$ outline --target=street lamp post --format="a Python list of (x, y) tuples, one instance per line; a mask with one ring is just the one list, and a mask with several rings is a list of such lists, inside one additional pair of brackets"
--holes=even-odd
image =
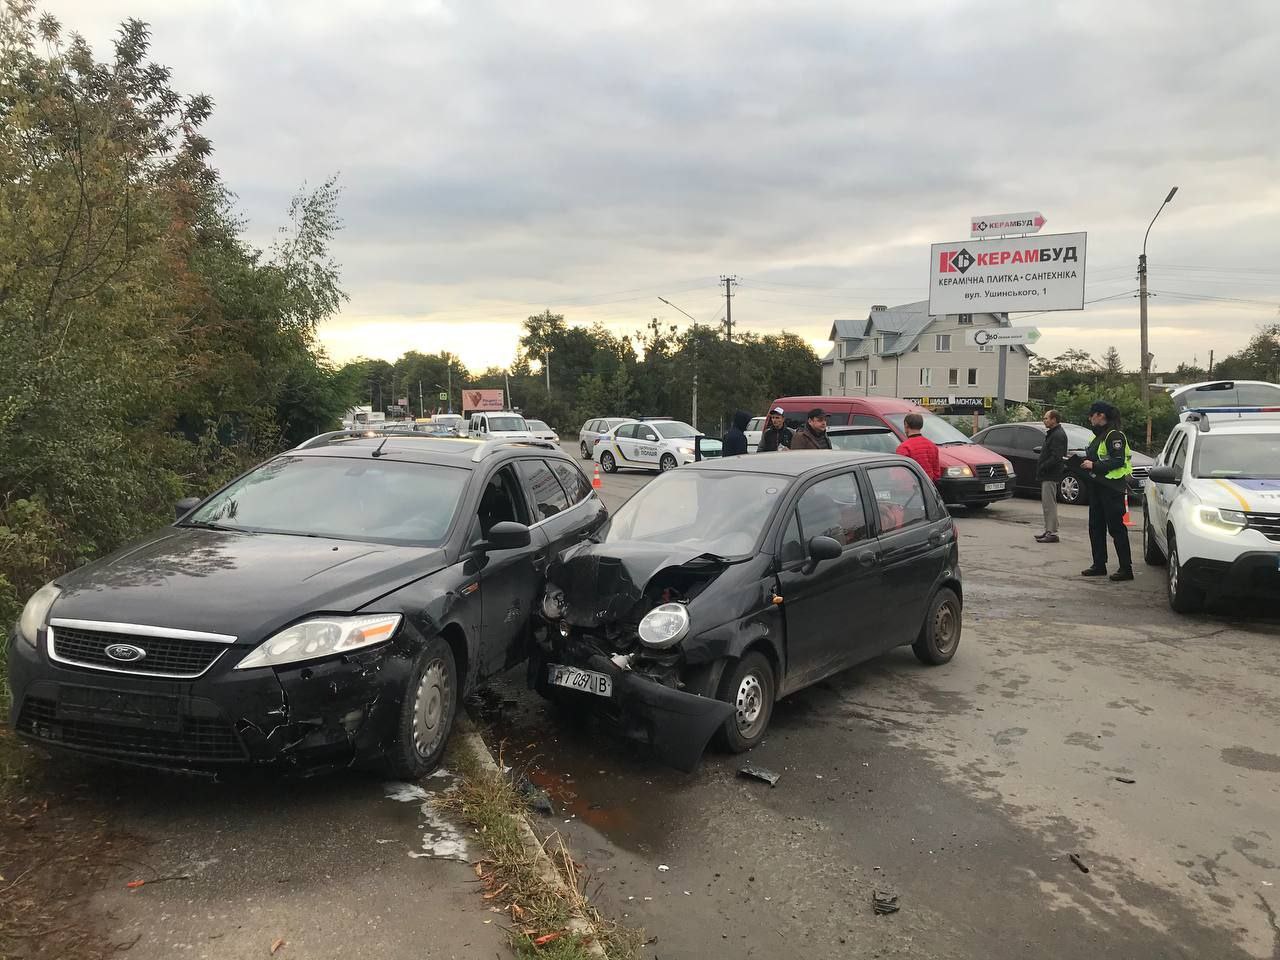
[(1152, 440), (1152, 419), (1150, 409), (1150, 363), (1147, 304), (1148, 298), (1146, 244), (1152, 226), (1166, 205), (1171, 202), (1178, 190), (1178, 186), (1173, 186), (1150, 223), (1144, 236), (1142, 251), (1138, 262), (1140, 309), (1140, 367), (1141, 399), (1147, 412), (1146, 433), (1146, 443), (1149, 450)]

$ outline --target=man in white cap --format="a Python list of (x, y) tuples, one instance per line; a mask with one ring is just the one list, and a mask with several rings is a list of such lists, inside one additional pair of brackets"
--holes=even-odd
[(770, 411), (767, 423), (760, 440), (757, 452), (770, 452), (790, 449), (794, 433), (785, 425), (785, 415), (782, 407), (775, 407)]

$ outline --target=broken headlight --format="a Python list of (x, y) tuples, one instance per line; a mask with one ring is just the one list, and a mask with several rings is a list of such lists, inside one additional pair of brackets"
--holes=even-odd
[(678, 603), (665, 603), (653, 609), (642, 618), (638, 627), (638, 635), (642, 643), (651, 648), (662, 649), (672, 646), (684, 638), (689, 631), (690, 619), (686, 606)]
[(563, 592), (549, 587), (543, 598), (541, 608), (543, 617), (549, 621), (558, 621), (564, 616), (565, 602)]
[(51, 608), (61, 592), (60, 588), (51, 583), (45, 585), (30, 597), (22, 612), (19, 623), (19, 634), (32, 648), (37, 647), (39, 630), (44, 626)]
[(403, 619), (397, 614), (342, 617), (326, 617), (307, 620), (287, 628), (269, 638), (240, 662), (235, 669), (246, 669), (287, 664), (335, 655), (385, 642), (392, 637)]

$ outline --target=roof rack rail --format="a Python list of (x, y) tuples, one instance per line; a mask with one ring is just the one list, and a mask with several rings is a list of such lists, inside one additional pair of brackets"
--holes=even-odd
[(455, 435), (431, 433), (426, 431), (406, 430), (391, 431), (383, 430), (357, 430), (332, 431), (318, 435), (307, 440), (291, 449), (300, 450), (313, 448), (344, 440), (361, 439), (402, 439), (435, 440), (464, 439)]
[(532, 447), (542, 449), (559, 450), (558, 445), (551, 441), (532, 438), (499, 438), (482, 442), (476, 449), (471, 458), (473, 462), (479, 462), (501, 449), (506, 448)]

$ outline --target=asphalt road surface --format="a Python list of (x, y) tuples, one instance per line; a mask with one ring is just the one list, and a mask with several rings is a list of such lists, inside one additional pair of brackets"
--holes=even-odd
[[(1088, 558), (1084, 508), (1064, 508), (1061, 544), (1037, 545), (1039, 503), (1015, 499), (970, 517), (957, 510), (966, 593), (964, 635), (957, 658), (946, 667), (924, 667), (903, 648), (780, 702), (767, 740), (750, 759), (783, 775), (776, 787), (735, 775), (743, 758), (710, 753), (697, 773), (688, 776), (659, 767), (638, 747), (563, 717), (525, 691), (520, 670), (497, 685), (509, 708), (488, 723), (488, 736), (555, 797), (558, 812), (538, 825), (563, 832), (589, 869), (600, 906), (657, 936), (645, 957), (856, 957), (1280, 958), (1280, 624), (1257, 608), (1235, 607), (1202, 617), (1178, 617), (1166, 606), (1161, 569), (1140, 567), (1134, 584), (1081, 581)], [(603, 497), (614, 509), (649, 477), (619, 473), (605, 478)], [(877, 917), (871, 907), (875, 890), (899, 896), (899, 913)]]

